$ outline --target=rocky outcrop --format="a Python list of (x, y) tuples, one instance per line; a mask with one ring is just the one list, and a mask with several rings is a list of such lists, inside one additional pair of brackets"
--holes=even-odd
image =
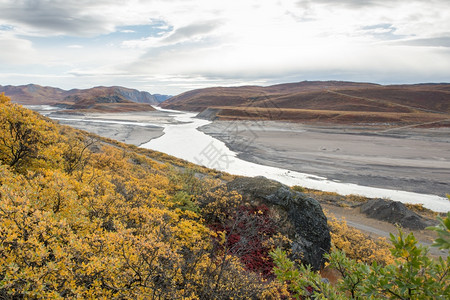
[(217, 119), (217, 114), (220, 113), (221, 110), (219, 109), (211, 108), (207, 108), (201, 112), (195, 117), (199, 118), (209, 120), (211, 121)]
[(150, 93), (143, 91), (139, 91), (134, 89), (130, 89), (121, 87), (114, 87), (115, 91), (126, 99), (127, 99), (134, 102), (141, 103), (145, 103), (153, 105), (156, 105), (160, 103), (156, 98), (155, 96), (150, 94)]
[(398, 224), (405, 228), (416, 230), (424, 229), (428, 226), (432, 225), (434, 223), (430, 220), (428, 220), (408, 209), (403, 203), (396, 201), (380, 199), (373, 199), (365, 203), (360, 207), (360, 211), (365, 214), (369, 217), (380, 220), (389, 222), (394, 224)]
[(256, 177), (252, 178), (244, 177), (235, 179), (227, 184), (228, 190), (234, 190), (240, 193), (243, 197), (243, 199), (253, 205), (257, 205), (264, 204), (277, 211), (278, 218), (277, 222), (283, 224), (277, 224), (280, 229), (292, 240), (291, 248), (294, 259), (300, 259), (305, 263), (310, 265), (316, 270), (321, 268), (324, 262), (323, 255), (329, 251), (331, 240), (329, 229), (327, 225), (327, 220), (319, 203), (315, 200), (302, 193), (291, 190), (288, 186), (264, 177)]

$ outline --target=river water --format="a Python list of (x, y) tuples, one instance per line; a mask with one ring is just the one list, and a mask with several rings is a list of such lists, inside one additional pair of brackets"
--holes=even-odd
[(164, 135), (140, 146), (144, 148), (160, 151), (194, 163), (236, 175), (249, 176), (263, 176), (280, 182), (290, 186), (296, 185), (319, 190), (339, 193), (344, 195), (355, 194), (375, 198), (387, 198), (405, 203), (421, 204), (425, 207), (435, 211), (442, 212), (450, 211), (450, 200), (434, 195), (429, 195), (403, 191), (377, 188), (329, 180), (323, 177), (288, 170), (279, 168), (261, 165), (237, 158), (237, 153), (232, 151), (222, 142), (196, 129), (212, 122), (211, 121), (195, 118), (196, 113), (183, 112), (156, 108), (160, 110), (170, 112), (173, 117), (181, 123), (175, 124), (164, 124)]

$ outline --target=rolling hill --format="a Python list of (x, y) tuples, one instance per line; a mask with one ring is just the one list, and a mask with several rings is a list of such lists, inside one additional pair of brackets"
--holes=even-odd
[(160, 105), (165, 108), (193, 111), (203, 111), (208, 109), (208, 115), (223, 119), (259, 119), (282, 120), (298, 122), (307, 122), (368, 123), (410, 124), (421, 123), (428, 123), (434, 126), (441, 126), (449, 123), (444, 121), (450, 118), (450, 84), (389, 85), (385, 86), (376, 84), (333, 81), (303, 81), (305, 82), (282, 84), (264, 87), (258, 86), (226, 87), (218, 87), (194, 90), (186, 92), (171, 98)]
[(133, 89), (115, 86), (113, 87), (96, 87), (88, 89), (73, 89), (68, 91), (57, 88), (49, 87), (45, 87), (33, 84), (18, 86), (0, 86), (0, 93), (4, 93), (11, 98), (13, 102), (26, 105), (56, 105), (75, 110), (104, 111), (148, 111), (154, 109), (149, 105), (156, 105), (168, 98), (168, 96), (162, 95), (153, 95), (147, 92), (143, 92)]

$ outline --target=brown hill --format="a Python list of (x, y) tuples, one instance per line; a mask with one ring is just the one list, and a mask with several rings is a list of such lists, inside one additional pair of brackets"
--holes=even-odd
[(165, 95), (160, 95), (154, 96), (149, 93), (117, 86), (111, 87), (96, 87), (88, 89), (73, 89), (68, 91), (57, 88), (49, 87), (45, 87), (33, 84), (18, 86), (0, 86), (0, 93), (4, 92), (14, 102), (26, 105), (56, 105), (64, 107), (68, 109), (98, 111), (144, 111), (155, 110), (149, 105), (156, 105), (160, 103), (160, 99), (165, 99)]
[(187, 109), (196, 111), (200, 111), (208, 107), (215, 106), (247, 106), (252, 104), (257, 101), (273, 99), (284, 96), (299, 93), (314, 93), (312, 92), (349, 88), (366, 88), (376, 86), (375, 84), (332, 81), (324, 82), (315, 81), (311, 82), (305, 81), (306, 82), (281, 84), (266, 87), (258, 86), (224, 87), (217, 87), (193, 90), (181, 94), (170, 98), (161, 104), (162, 107), (177, 109)]
[(13, 102), (21, 104), (30, 105), (35, 105), (46, 104), (51, 105), (56, 104), (60, 101), (66, 97), (64, 90), (57, 88), (49, 87), (45, 87), (33, 84), (27, 84), (29, 85), (13, 86), (9, 85), (5, 86), (0, 86), (0, 93), (5, 93), (6, 96), (10, 97)]
[[(85, 90), (72, 90), (68, 91), (66, 96), (61, 103), (67, 104), (69, 109), (88, 111), (122, 112), (129, 111), (150, 111), (155, 109), (147, 103), (136, 103), (125, 96), (115, 87), (97, 87)], [(129, 89), (125, 89), (128, 91), (133, 91)]]
[(283, 120), (299, 122), (334, 122), (351, 124), (362, 123), (385, 123), (399, 125), (407, 125), (427, 123), (428, 126), (448, 126), (450, 117), (450, 84), (429, 84), (384, 86), (375, 84), (332, 81), (322, 82), (318, 81), (306, 82), (283, 84), (265, 87), (256, 86), (226, 87), (209, 88), (190, 91), (171, 98), (160, 105), (165, 108), (193, 111), (214, 110), (216, 117), (223, 119), (260, 119)]

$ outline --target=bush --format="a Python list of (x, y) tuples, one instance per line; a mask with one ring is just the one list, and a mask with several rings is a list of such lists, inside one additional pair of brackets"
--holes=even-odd
[(339, 221), (333, 214), (328, 214), (328, 223), (331, 233), (332, 243), (336, 249), (345, 252), (346, 256), (359, 262), (370, 264), (376, 262), (383, 265), (393, 263), (393, 257), (389, 251), (390, 245), (385, 238), (380, 238), (374, 239), (364, 234), (360, 231), (354, 228), (348, 226), (345, 220)]
[[(348, 298), (361, 299), (447, 299), (450, 294), (449, 284), (450, 280), (450, 256), (445, 260), (441, 257), (437, 260), (430, 259), (427, 255), (427, 247), (420, 246), (412, 233), (406, 236), (400, 229), (398, 236), (390, 235), (393, 246), (390, 250), (394, 259), (393, 263), (385, 265), (374, 262), (370, 265), (363, 262), (359, 262), (346, 256), (345, 252), (337, 250), (328, 255), (329, 267), (338, 271), (341, 277), (335, 286), (323, 282), (319, 275), (302, 266), (296, 267), (287, 257), (285, 252), (278, 250), (271, 252), (276, 266), (274, 272), (281, 283), (288, 285), (293, 297), (313, 297), (317, 299), (344, 299)], [(448, 229), (450, 214), (440, 223)], [(442, 248), (447, 247), (446, 243), (436, 242)]]

